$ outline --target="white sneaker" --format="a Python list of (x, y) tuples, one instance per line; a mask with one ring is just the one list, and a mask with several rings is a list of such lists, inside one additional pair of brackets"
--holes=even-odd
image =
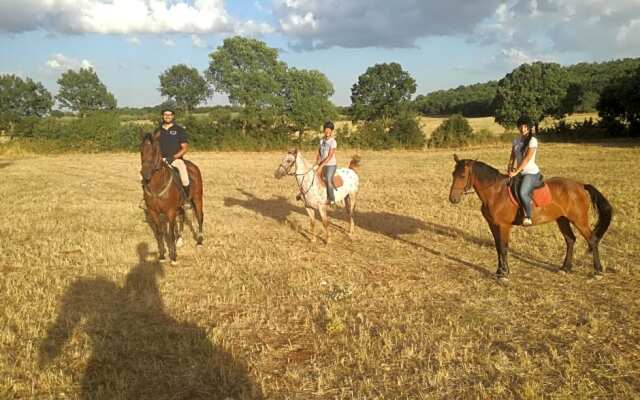
[(529, 218), (524, 218), (522, 224), (524, 226), (529, 226), (533, 225), (532, 220)]

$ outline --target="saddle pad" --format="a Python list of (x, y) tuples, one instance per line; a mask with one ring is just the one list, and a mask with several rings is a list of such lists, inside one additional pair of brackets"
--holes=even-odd
[[(545, 206), (551, 203), (552, 197), (550, 190), (546, 182), (542, 187), (535, 189), (532, 194), (532, 199), (535, 207), (540, 207)], [(519, 206), (520, 204), (519, 199), (516, 199), (511, 190), (508, 190), (509, 197), (511, 201), (514, 205)]]
[[(336, 189), (340, 187), (344, 184), (342, 177), (337, 173), (336, 173), (333, 178), (333, 185)], [(320, 186), (325, 187), (326, 186), (323, 178), (319, 173), (317, 176), (319, 180)]]

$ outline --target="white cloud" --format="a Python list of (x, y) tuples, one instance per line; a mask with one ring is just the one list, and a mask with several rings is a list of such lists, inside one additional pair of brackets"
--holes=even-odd
[(249, 20), (242, 23), (235, 24), (234, 33), (245, 36), (260, 36), (273, 33), (275, 32), (275, 29), (269, 24), (262, 22), (258, 22), (251, 20)]
[(640, 0), (618, 0), (614, 1), (594, 0), (587, 1), (579, 0), (512, 0), (497, 7), (493, 17), (476, 26), (475, 31), (470, 40), (487, 44), (499, 44), (505, 49), (516, 48), (526, 48), (530, 51), (549, 53), (565, 53), (570, 52), (586, 54), (598, 58), (620, 57), (638, 55), (640, 51)]
[(52, 55), (51, 55), (49, 59), (45, 62), (45, 66), (48, 70), (57, 72), (64, 71), (71, 69), (88, 68), (95, 69), (93, 63), (86, 59), (79, 60), (69, 57), (68, 57), (61, 53), (57, 53)]
[(428, 1), (400, 0), (274, 0), (274, 15), (279, 23), (279, 31), (290, 40), (292, 47), (303, 49), (326, 48), (336, 46), (353, 48), (370, 47), (394, 48), (401, 47), (414, 47), (418, 39), (429, 36), (462, 35), (471, 33), (476, 25), (492, 15), (502, 0), (487, 0), (472, 2), (468, 0)]
[(195, 34), (194, 33), (191, 37), (193, 46), (197, 47), (202, 48), (206, 47), (206, 43), (202, 38)]
[(212, 33), (231, 32), (233, 23), (224, 6), (224, 0), (47, 0), (3, 0), (0, 4), (0, 31), (11, 32), (21, 32), (41, 29), (48, 31), (64, 33), (82, 33), (119, 34), (142, 33)]
[(176, 45), (176, 44), (172, 39), (166, 38), (163, 40), (163, 44), (166, 46), (171, 47), (175, 47)]

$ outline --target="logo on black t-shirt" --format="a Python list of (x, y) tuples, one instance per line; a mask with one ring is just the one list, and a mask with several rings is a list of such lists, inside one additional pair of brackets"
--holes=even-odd
[(177, 130), (171, 130), (168, 132), (172, 135), (176, 135), (178, 133)]

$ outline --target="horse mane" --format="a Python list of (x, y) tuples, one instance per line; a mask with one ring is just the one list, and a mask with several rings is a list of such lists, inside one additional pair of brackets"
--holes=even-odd
[(495, 168), (483, 162), (479, 161), (473, 161), (472, 167), (472, 171), (478, 180), (485, 182), (494, 182), (505, 177), (505, 175)]

